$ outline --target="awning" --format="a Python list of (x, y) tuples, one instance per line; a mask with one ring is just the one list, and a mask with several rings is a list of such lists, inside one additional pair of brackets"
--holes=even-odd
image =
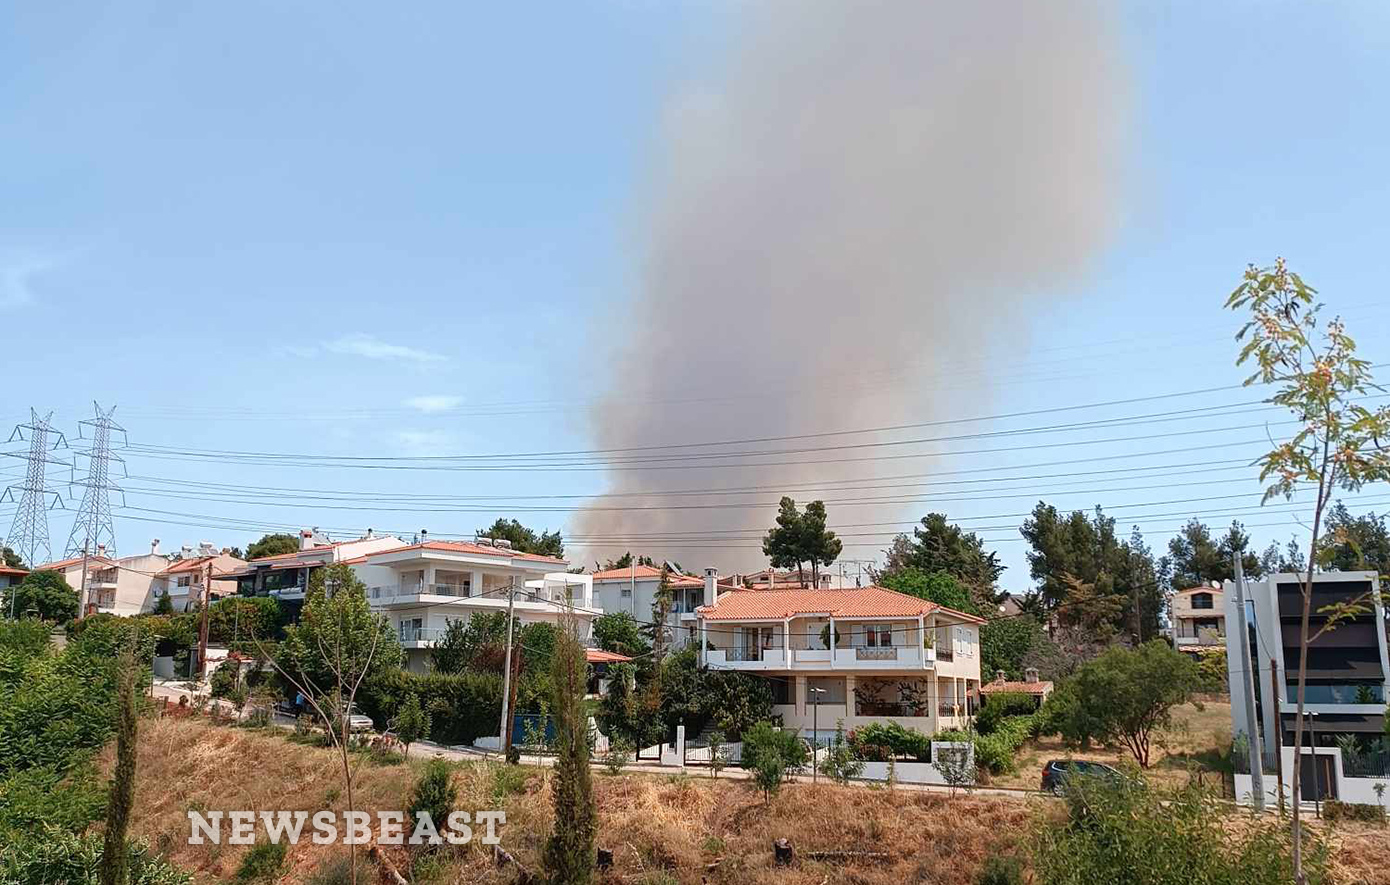
[(599, 649), (591, 649), (585, 649), (587, 662), (593, 664), (601, 664), (631, 662), (632, 658), (616, 653)]

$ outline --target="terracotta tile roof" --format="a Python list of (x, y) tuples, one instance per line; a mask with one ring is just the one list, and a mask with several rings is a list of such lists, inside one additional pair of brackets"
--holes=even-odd
[(829, 614), (841, 618), (866, 617), (915, 617), (936, 612), (945, 613), (969, 622), (983, 623), (983, 619), (937, 605), (931, 602), (881, 587), (870, 586), (850, 589), (738, 590), (721, 594), (715, 605), (698, 607), (697, 613), (706, 620), (780, 620), (800, 614)]
[[(644, 565), (633, 567), (610, 569), (594, 572), (591, 576), (594, 582), (616, 581), (643, 580), (659, 580), (661, 572), (660, 568)], [(673, 586), (703, 586), (703, 579), (696, 576), (679, 574), (672, 571), (670, 581)]]
[(995, 693), (1022, 693), (1034, 695), (1039, 695), (1051, 692), (1054, 684), (1050, 681), (1027, 682), (1003, 681), (997, 680), (981, 685), (980, 690), (984, 694)]
[(27, 569), (0, 565), (0, 575), (25, 575), (29, 573)]
[(613, 663), (630, 662), (632, 658), (620, 654), (598, 649), (585, 649), (587, 663)]
[(563, 559), (518, 551), (513, 549), (500, 548), (462, 541), (433, 541), (433, 540), (366, 554), (367, 558), (371, 558), (416, 550), (428, 550), (490, 556), (540, 562), (554, 563), (561, 566), (568, 566), (568, 561)]
[(1205, 592), (1220, 595), (1224, 592), (1222, 589), (1204, 585), (1200, 585), (1177, 591), (1175, 591), (1175, 595), (1181, 595), (1199, 592)]
[(344, 541), (318, 546), (303, 550), (299, 550), (286, 553), (260, 557), (249, 560), (250, 563), (267, 563), (294, 558), (302, 556), (323, 553), (343, 544), (352, 542)]
[[(34, 571), (44, 571), (49, 570), (60, 571), (82, 564), (83, 556), (77, 556), (55, 562), (46, 563), (37, 567)], [(87, 558), (89, 567), (94, 565), (104, 567), (117, 566), (117, 563), (104, 557), (90, 554)]]

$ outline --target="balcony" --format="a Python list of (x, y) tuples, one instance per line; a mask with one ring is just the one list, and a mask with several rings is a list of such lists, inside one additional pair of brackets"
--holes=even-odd
[(707, 663), (710, 667), (745, 670), (778, 670), (787, 668), (785, 650), (779, 647), (773, 648), (764, 648), (751, 647), (745, 648), (716, 649), (707, 651)]
[(443, 637), (445, 630), (440, 628), (420, 628), (401, 626), (399, 630), (399, 638), (402, 648), (409, 649), (419, 649), (432, 647), (434, 643)]
[(793, 669), (811, 672), (931, 669), (936, 665), (936, 651), (932, 648), (909, 646), (874, 647), (861, 645), (834, 648), (792, 648), (789, 666), (785, 650), (780, 647), (758, 648), (754, 647), (711, 650), (707, 652), (707, 661), (710, 666), (752, 670)]

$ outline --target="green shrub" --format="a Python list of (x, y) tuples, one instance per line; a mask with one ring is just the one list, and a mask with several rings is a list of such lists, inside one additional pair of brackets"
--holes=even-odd
[(838, 783), (845, 783), (863, 773), (864, 766), (863, 762), (855, 758), (853, 751), (845, 738), (841, 722), (837, 724), (835, 737), (821, 759), (818, 770)]
[(236, 882), (272, 882), (278, 875), (284, 864), (288, 846), (287, 842), (258, 842), (245, 854), (235, 876)]
[(1323, 817), (1331, 822), (1344, 821), (1351, 821), (1384, 824), (1386, 820), (1386, 813), (1383, 806), (1371, 804), (1350, 803), (1328, 799), (1323, 806)]
[(886, 723), (873, 723), (851, 730), (846, 739), (855, 758), (868, 761), (887, 761), (889, 756), (927, 762), (931, 761), (931, 737), (891, 721)]
[(762, 764), (762, 760), (775, 759), (780, 765), (783, 772), (795, 772), (807, 764), (809, 757), (809, 750), (795, 729), (776, 729), (768, 722), (760, 722), (743, 734), (742, 766), (755, 772), (762, 768), (772, 768)]
[(974, 731), (948, 730), (939, 733), (932, 739), (938, 741), (967, 742), (973, 744), (976, 766), (993, 774), (1012, 772), (1015, 767), (1015, 752), (1036, 732), (1036, 713), (1032, 716), (1015, 716), (1001, 720), (995, 727), (993, 733), (986, 735)]
[(0, 654), (12, 654), (21, 660), (39, 656), (47, 653), (50, 646), (50, 626), (41, 621), (30, 619), (0, 620)]
[[(96, 883), (102, 849), (102, 835), (93, 832), (80, 836), (54, 830), (43, 834), (0, 843), (0, 882), (16, 885), (47, 885), (59, 883)], [(130, 843), (129, 885), (191, 885), (194, 877), (155, 855), (140, 843)]]
[(975, 720), (975, 727), (982, 734), (991, 734), (1003, 719), (1020, 716), (1031, 716), (1038, 708), (1033, 696), (1023, 693), (1009, 692), (986, 695), (987, 699)]
[(217, 698), (230, 698), (240, 682), (240, 662), (229, 657), (217, 666), (209, 676), (209, 685), (212, 697)]
[(525, 770), (509, 765), (498, 765), (492, 767), (492, 791), (494, 800), (499, 802), (507, 796), (520, 794), (524, 792), (527, 778), (527, 774)]
[(428, 812), (436, 830), (443, 830), (458, 798), (458, 790), (452, 779), (453, 767), (443, 759), (433, 759), (426, 764), (424, 771), (414, 786), (410, 799), (409, 812), (412, 828), (419, 820), (422, 812)]
[(1023, 885), (1023, 864), (1018, 858), (995, 855), (987, 857), (983, 866), (976, 878), (976, 885)]
[(443, 744), (470, 744), (479, 737), (493, 734), (497, 729), (501, 708), (502, 678), (499, 674), (469, 672), (448, 674), (435, 672), (419, 674), (397, 669), (366, 685), (358, 697), (360, 708), (382, 729), (399, 713), (409, 694), (415, 694), (430, 720), (429, 740)]
[(106, 788), (90, 765), (83, 765), (69, 772), (63, 772), (50, 767), (30, 768), (16, 772), (0, 781), (0, 844), (50, 826), (69, 832), (80, 832), (103, 816), (107, 801)]
[[(1170, 794), (1151, 790), (1134, 781), (1115, 782), (1097, 778), (1075, 778), (1068, 781), (1069, 820), (1039, 820), (1032, 845), (1034, 874), (1038, 885), (1093, 885), (1100, 882), (1135, 881), (1150, 885), (1282, 885), (1293, 880), (1291, 854), (1285, 825), (1277, 820), (1246, 819), (1239, 828), (1227, 828), (1227, 811), (1215, 796), (1195, 785)], [(1304, 865), (1310, 885), (1327, 884), (1327, 848), (1312, 831), (1305, 835)]]

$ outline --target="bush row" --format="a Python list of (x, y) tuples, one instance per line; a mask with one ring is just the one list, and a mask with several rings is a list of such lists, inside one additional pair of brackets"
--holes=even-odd
[(364, 687), (358, 698), (360, 709), (372, 718), (378, 729), (387, 729), (407, 697), (413, 693), (431, 717), (430, 741), (448, 744), (465, 744), (496, 732), (501, 711), (502, 678), (499, 674), (468, 672), (448, 674), (434, 672), (423, 674), (394, 669)]

